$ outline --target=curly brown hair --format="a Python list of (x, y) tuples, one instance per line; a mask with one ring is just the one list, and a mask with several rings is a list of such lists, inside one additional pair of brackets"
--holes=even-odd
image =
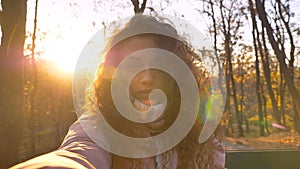
[[(199, 111), (197, 115), (198, 117), (190, 131), (184, 139), (171, 150), (162, 154), (163, 160), (162, 164), (163, 168), (167, 168), (167, 164), (170, 159), (170, 152), (175, 151), (177, 155), (177, 169), (196, 168), (216, 168), (215, 164), (216, 162), (213, 156), (214, 151), (221, 148), (212, 140), (220, 140), (221, 136), (218, 128), (214, 133), (209, 140), (202, 144), (198, 143), (198, 138), (203, 125), (203, 117), (205, 117), (205, 104), (210, 94), (208, 89), (209, 81), (207, 74), (199, 62), (201, 63), (199, 56), (184, 38), (177, 33), (176, 29), (172, 25), (159, 20), (154, 17), (142, 15), (136, 15), (126, 24), (124, 28), (115, 31), (107, 44), (105, 51), (105, 60), (115, 57), (114, 52), (118, 46), (125, 44), (128, 39), (136, 37), (145, 37), (153, 39), (156, 44), (162, 49), (172, 52), (186, 63), (192, 71), (197, 81), (201, 99)], [(114, 129), (128, 136), (135, 137), (145, 137), (143, 134), (137, 133), (135, 129), (147, 131), (153, 136), (161, 133), (170, 127), (176, 119), (180, 108), (180, 91), (176, 82), (172, 77), (168, 77), (169, 81), (169, 90), (165, 92), (168, 102), (162, 117), (164, 121), (163, 125), (154, 125), (152, 123), (139, 123), (133, 122), (120, 115), (113, 103), (111, 92), (111, 78), (108, 77), (113, 74), (113, 70), (110, 70), (110, 65), (100, 64), (97, 73), (94, 83), (94, 87), (97, 104), (106, 120)], [(112, 165), (114, 169), (120, 166), (123, 168), (144, 168), (143, 159), (122, 157), (117, 155), (112, 154)], [(150, 29), (157, 29), (162, 34), (149, 33)], [(147, 29), (141, 34), (135, 34), (134, 30)], [(129, 33), (134, 36), (126, 37)], [(157, 121), (152, 122), (156, 123)]]

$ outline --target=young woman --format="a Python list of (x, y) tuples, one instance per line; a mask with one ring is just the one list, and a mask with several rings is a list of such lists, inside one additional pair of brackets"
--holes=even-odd
[[(159, 21), (153, 17), (141, 15), (136, 15), (128, 22), (123, 29), (117, 30), (111, 37), (105, 49), (105, 57), (104, 62), (100, 64), (94, 81), (93, 88), (95, 95), (88, 95), (91, 103), (86, 106), (88, 110), (79, 120), (72, 125), (62, 145), (57, 151), (44, 155), (44, 159), (48, 156), (55, 156), (56, 162), (50, 161), (46, 162), (49, 167), (60, 167), (64, 164), (69, 163), (69, 167), (76, 164), (82, 167), (108, 169), (161, 169), (165, 168), (172, 169), (206, 169), (210, 168), (217, 169), (224, 168), (225, 162), (225, 155), (222, 147), (220, 143), (221, 137), (218, 128), (214, 133), (205, 143), (199, 143), (198, 138), (201, 132), (203, 119), (205, 116), (205, 104), (204, 100), (210, 96), (206, 89), (208, 86), (208, 81), (203, 70), (196, 61), (200, 59), (184, 38), (179, 36), (175, 28), (169, 24)], [(152, 115), (147, 115), (148, 110), (158, 107), (162, 112), (155, 120), (144, 123), (133, 121), (125, 117), (119, 112), (113, 97), (112, 82), (114, 79), (113, 75), (121, 64), (132, 55), (138, 55), (140, 51), (149, 49), (160, 49), (174, 54), (188, 66), (197, 82), (199, 90), (198, 96), (202, 96), (202, 101), (199, 108), (196, 121), (186, 122), (193, 124), (187, 135), (170, 149), (159, 154), (147, 157), (136, 157), (124, 156), (112, 153), (107, 149), (97, 143), (100, 142), (114, 146), (116, 140), (106, 139), (109, 133), (105, 132), (101, 125), (103, 119), (117, 132), (132, 138), (145, 138), (157, 136), (163, 133), (171, 127), (179, 116), (180, 108), (182, 104), (180, 87), (174, 78), (164, 71), (151, 67), (151, 61), (146, 59), (152, 52), (140, 53), (140, 59), (133, 63), (144, 65), (149, 68), (139, 72), (131, 79), (128, 88), (130, 102), (137, 111), (141, 112), (139, 119), (145, 119)], [(157, 98), (151, 99), (150, 92), (156, 89), (161, 90), (165, 95), (166, 103)], [(21, 168), (43, 162), (43, 156), (17, 166)], [(130, 147), (124, 151), (128, 151), (132, 154), (136, 153), (135, 147)], [(192, 111), (198, 105), (189, 105)], [(126, 71), (121, 72), (122, 76), (126, 77)], [(117, 140), (121, 144), (127, 145), (121, 140)], [(92, 135), (95, 128), (99, 131)], [(124, 69), (131, 69), (131, 65)], [(120, 83), (118, 85), (124, 85)]]

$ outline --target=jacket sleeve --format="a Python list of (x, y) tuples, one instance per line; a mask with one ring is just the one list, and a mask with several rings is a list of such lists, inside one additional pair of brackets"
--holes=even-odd
[(23, 168), (27, 169), (46, 168), (55, 168), (59, 169), (66, 168), (76, 168), (80, 169), (82, 168), (95, 169), (93, 168), (110, 169), (111, 167), (111, 154), (104, 150), (91, 140), (88, 136), (78, 120), (70, 127), (68, 133), (63, 142), (61, 146), (55, 151), (45, 154), (11, 167), (13, 169), (18, 169)]
[[(65, 150), (71, 152), (81, 155), (84, 157), (97, 168), (106, 169), (110, 169), (111, 167), (111, 157), (110, 153), (106, 151), (96, 144), (86, 133), (78, 119), (72, 126), (71, 126), (68, 133), (59, 149), (61, 150)], [(93, 128), (93, 122), (85, 122), (85, 124), (90, 125), (89, 128)]]
[(213, 153), (214, 163), (215, 161), (213, 168), (216, 169), (225, 169), (225, 151), (223, 146), (221, 142), (219, 141), (221, 140), (214, 139), (213, 142), (215, 146), (215, 151), (214, 149)]
[(89, 169), (95, 169), (95, 167), (91, 162), (87, 161), (85, 157), (79, 154), (63, 150), (58, 150), (42, 155), (29, 160), (11, 167), (11, 169), (43, 169), (47, 168), (56, 169), (84, 169), (88, 168)]

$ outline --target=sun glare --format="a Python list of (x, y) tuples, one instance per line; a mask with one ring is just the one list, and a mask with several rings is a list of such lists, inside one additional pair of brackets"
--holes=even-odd
[(66, 55), (62, 53), (58, 55), (55, 51), (52, 51), (51, 54), (45, 52), (45, 54), (43, 58), (52, 62), (62, 71), (68, 73), (74, 72), (76, 64), (76, 60), (77, 60), (75, 56), (67, 55)]
[(47, 47), (43, 53), (43, 58), (52, 62), (57, 65), (60, 70), (64, 72), (71, 73), (75, 71), (77, 60), (83, 47), (83, 45), (81, 45), (77, 42), (76, 42), (72, 39), (67, 38), (65, 39), (56, 40), (56, 43), (52, 43)]
[(72, 72), (74, 72), (76, 64), (76, 63), (69, 62), (71, 61), (68, 59), (62, 59), (64, 60), (54, 61), (55, 63), (61, 71), (69, 73)]

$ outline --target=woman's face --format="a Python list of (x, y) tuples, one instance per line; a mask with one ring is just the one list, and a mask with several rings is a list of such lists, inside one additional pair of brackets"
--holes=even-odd
[[(151, 104), (149, 97), (150, 92), (154, 89), (160, 89), (166, 92), (168, 83), (170, 78), (167, 74), (162, 71), (155, 69), (147, 69), (138, 73), (133, 79), (130, 84), (129, 89), (130, 95), (136, 99), (147, 105)], [(106, 60), (106, 63), (115, 66), (119, 65), (123, 60), (131, 54), (140, 50), (151, 48), (158, 48), (154, 41), (151, 37), (133, 37), (123, 42), (117, 46), (117, 54), (114, 56), (118, 56), (117, 58), (113, 58), (109, 60)], [(144, 63), (142, 58), (136, 64), (142, 64), (146, 66), (150, 66), (149, 63)], [(140, 56), (142, 57), (146, 57), (148, 56)], [(156, 101), (151, 100), (154, 102)], [(154, 104), (156, 103), (151, 103)]]

